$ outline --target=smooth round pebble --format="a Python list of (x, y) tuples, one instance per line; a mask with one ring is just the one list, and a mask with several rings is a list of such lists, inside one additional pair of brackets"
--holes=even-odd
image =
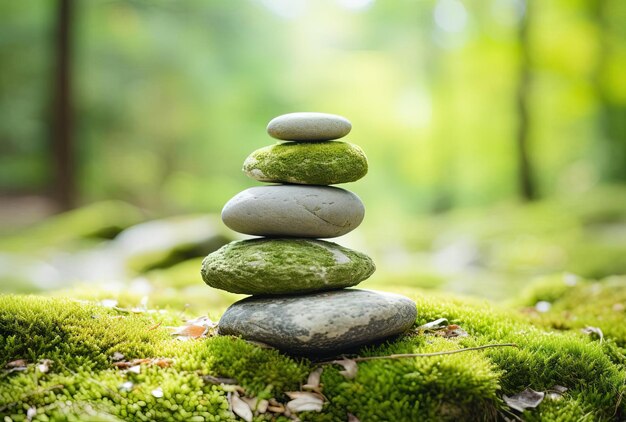
[(244, 173), (255, 180), (266, 182), (320, 185), (328, 185), (352, 182), (362, 178), (368, 171), (367, 157), (359, 147), (350, 143), (335, 141), (330, 142), (310, 143), (291, 142), (277, 144), (261, 148), (251, 153), (244, 162), (243, 169)]
[(266, 298), (252, 297), (244, 299), (230, 306), (223, 315), (218, 325), (219, 334), (239, 336), (247, 340), (263, 342), (279, 349), (300, 354), (329, 354), (377, 341), (405, 332), (414, 324), (417, 315), (415, 303), (406, 297), (394, 294), (367, 290), (344, 289), (297, 296), (285, 296)]
[(222, 211), (222, 221), (233, 230), (245, 234), (263, 236), (290, 236), (297, 237), (330, 238), (343, 235), (355, 229), (363, 221), (365, 210), (359, 197), (346, 190), (333, 187), (286, 185), (274, 185), (249, 188), (241, 192), (227, 202)]
[(343, 117), (338, 115), (313, 112), (300, 112), (282, 115), (275, 118), (270, 121), (267, 127), (267, 131), (269, 135), (277, 139), (283, 140), (304, 141), (322, 141), (336, 139), (346, 136), (350, 131), (352, 127), (350, 121)]
[(273, 239), (264, 238), (232, 242), (210, 254), (203, 261), (201, 273), (205, 283), (212, 287), (235, 293), (264, 295), (300, 293), (341, 288), (355, 285), (367, 278), (375, 271), (375, 265), (367, 255), (327, 241), (302, 239)]

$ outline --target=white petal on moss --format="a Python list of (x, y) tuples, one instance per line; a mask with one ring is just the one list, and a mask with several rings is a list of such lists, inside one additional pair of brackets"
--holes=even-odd
[(231, 395), (230, 402), (232, 411), (247, 422), (252, 422), (253, 415), (249, 405), (244, 401), (236, 394)]
[(344, 370), (338, 372), (343, 376), (348, 379), (353, 379), (357, 376), (358, 367), (357, 363), (353, 360), (349, 359), (343, 359), (341, 360), (336, 360), (332, 362), (334, 363), (343, 366)]
[(157, 398), (162, 398), (164, 395), (163, 391), (161, 387), (159, 387), (151, 391), (152, 396), (153, 396)]
[(321, 366), (310, 373), (307, 380), (307, 383), (301, 387), (303, 390), (307, 390), (318, 391), (320, 387), (320, 380), (323, 369)]
[(286, 394), (293, 399), (287, 403), (287, 409), (295, 413), (309, 411), (321, 412), (323, 407), (323, 397), (317, 393), (307, 392), (287, 392)]

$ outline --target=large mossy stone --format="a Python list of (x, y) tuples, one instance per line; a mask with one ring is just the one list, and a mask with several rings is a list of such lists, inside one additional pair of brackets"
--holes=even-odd
[(203, 279), (209, 286), (235, 293), (259, 295), (268, 294), (292, 294), (342, 288), (353, 286), (369, 277), (376, 270), (373, 261), (365, 254), (328, 242), (317, 240), (293, 239), (254, 239), (232, 242), (210, 254), (204, 259), (201, 272)]
[(258, 149), (250, 154), (244, 162), (243, 171), (250, 177), (261, 182), (270, 182), (321, 185), (329, 185), (356, 181), (365, 176), (368, 170), (368, 164), (366, 156), (359, 147), (351, 143), (332, 141), (311, 143), (291, 142), (277, 144)]
[(255, 187), (244, 190), (231, 199), (222, 209), (222, 220), (231, 229), (241, 233), (260, 236), (278, 236), (324, 238), (330, 238), (344, 235), (358, 227), (364, 218), (365, 210), (362, 201), (354, 194), (341, 188), (323, 186), (277, 185)]
[(227, 309), (219, 323), (219, 334), (240, 336), (245, 339), (262, 342), (285, 351), (304, 354), (327, 354), (349, 349), (402, 333), (407, 330), (414, 324), (416, 317), (415, 303), (406, 297), (389, 293), (352, 289), (344, 289), (303, 295), (259, 298), (251, 297), (237, 302)]

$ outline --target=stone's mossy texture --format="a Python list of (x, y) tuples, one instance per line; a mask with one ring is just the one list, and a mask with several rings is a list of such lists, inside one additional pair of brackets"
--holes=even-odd
[(258, 149), (249, 155), (243, 164), (243, 171), (250, 177), (261, 182), (276, 182), (300, 184), (327, 185), (352, 182), (362, 178), (367, 173), (368, 167), (367, 159), (364, 153), (358, 146), (344, 142), (330, 141), (332, 142), (304, 143), (292, 142), (277, 144)]
[(414, 302), (407, 298), (399, 295), (366, 290), (345, 289), (305, 295), (264, 298), (247, 298), (234, 304), (226, 310), (219, 323), (219, 334), (240, 336), (244, 339), (263, 342), (283, 350), (298, 353), (329, 353), (348, 349), (402, 333), (411, 327), (416, 319), (416, 307)]
[(254, 187), (244, 190), (231, 199), (222, 209), (222, 220), (231, 229), (241, 233), (263, 236), (286, 236), (324, 238), (341, 236), (355, 229), (363, 221), (365, 210), (363, 204), (355, 194), (339, 188), (331, 187), (286, 185)]
[(342, 247), (334, 243), (316, 240), (294, 239), (254, 239), (232, 242), (207, 256), (203, 262), (201, 273), (204, 281), (212, 287), (235, 293), (252, 294), (289, 294), (334, 289), (352, 286), (369, 277), (376, 270), (373, 261), (365, 254)]
[(299, 113), (292, 113), (279, 116), (270, 121), (267, 127), (267, 131), (269, 135), (277, 139), (283, 140), (304, 141), (322, 141), (336, 139), (346, 136), (351, 130), (351, 124), (346, 118), (336, 115), (323, 113), (307, 112), (301, 112)]

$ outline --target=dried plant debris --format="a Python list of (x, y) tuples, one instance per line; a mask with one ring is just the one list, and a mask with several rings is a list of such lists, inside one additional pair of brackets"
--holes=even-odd
[(598, 338), (601, 344), (603, 341), (604, 336), (602, 330), (598, 327), (590, 326), (584, 327), (586, 328), (581, 329), (581, 332), (590, 336), (594, 336)]
[(307, 384), (303, 385), (301, 389), (306, 391), (310, 391), (321, 392), (321, 387), (320, 383), (321, 375), (323, 371), (323, 367), (318, 367), (310, 373), (307, 379)]
[(347, 422), (360, 422), (360, 419), (359, 421), (358, 417), (351, 413), (348, 413), (347, 416)]
[[(5, 366), (6, 373), (18, 372), (22, 372), (28, 370), (29, 366), (28, 360), (24, 359), (19, 359), (7, 363)], [(35, 365), (31, 365), (31, 367), (34, 366), (39, 373), (46, 374), (50, 371), (51, 366), (53, 366), (53, 361), (49, 359), (40, 359)]]
[(439, 318), (439, 319), (429, 322), (420, 326), (415, 329), (418, 331), (429, 331), (438, 330), (444, 328), (449, 325), (448, 320), (445, 318)]
[(442, 329), (435, 332), (435, 334), (441, 336), (445, 338), (466, 337), (470, 335), (458, 325), (453, 324), (447, 326)]
[(229, 403), (231, 411), (238, 416), (247, 422), (251, 422), (253, 418), (253, 414), (251, 409), (247, 402), (243, 400), (239, 397), (239, 395), (236, 391), (228, 394)]
[(184, 326), (174, 327), (167, 327), (173, 336), (177, 337), (179, 340), (184, 341), (192, 339), (204, 338), (213, 336), (217, 334), (217, 323), (213, 322), (208, 316), (202, 316), (195, 319), (187, 321)]
[(285, 394), (291, 399), (286, 405), (288, 410), (295, 413), (309, 411), (321, 412), (324, 402), (324, 398), (321, 394), (313, 392), (306, 392), (299, 391), (295, 392), (286, 392)]
[(337, 360), (333, 361), (332, 363), (340, 365), (345, 369), (338, 372), (343, 376), (348, 379), (353, 379), (357, 376), (358, 366), (355, 360), (351, 359), (343, 358), (345, 359)]
[(113, 362), (112, 365), (118, 369), (127, 370), (138, 374), (141, 370), (140, 369), (141, 365), (156, 366), (163, 368), (168, 367), (173, 363), (173, 359), (169, 358), (145, 358), (141, 359), (136, 359), (129, 361), (123, 361)]
[(19, 359), (7, 363), (4, 368), (9, 372), (15, 372), (26, 371), (28, 366), (28, 361), (25, 359)]
[(538, 392), (528, 388), (523, 391), (510, 397), (503, 394), (503, 398), (506, 404), (513, 409), (517, 410), (521, 412), (527, 409), (535, 408), (544, 400), (545, 394), (544, 392)]
[(444, 338), (467, 337), (469, 334), (458, 325), (454, 324), (449, 324), (449, 321), (445, 318), (439, 318), (439, 319), (429, 322), (418, 327), (413, 331), (419, 334), (419, 333), (432, 334), (444, 337)]

